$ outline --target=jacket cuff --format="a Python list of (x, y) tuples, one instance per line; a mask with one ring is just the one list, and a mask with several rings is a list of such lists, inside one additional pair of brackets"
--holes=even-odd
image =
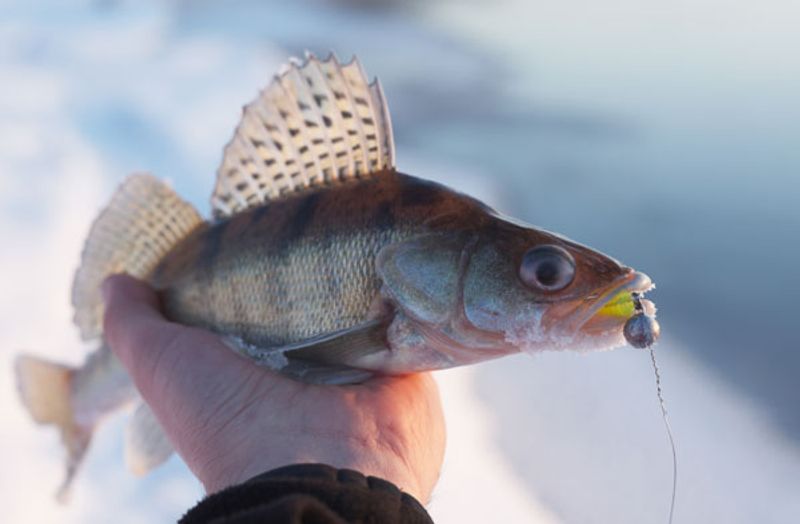
[(356, 471), (345, 469), (338, 469), (322, 464), (299, 464), (279, 468), (259, 475), (242, 484), (229, 487), (202, 500), (181, 519), (182, 524), (216, 523), (221, 524), (236, 524), (248, 522), (315, 522), (337, 524), (353, 522), (380, 522), (390, 524), (431, 524), (432, 520), (421, 504), (410, 495), (399, 490), (394, 484), (376, 477), (367, 477)]

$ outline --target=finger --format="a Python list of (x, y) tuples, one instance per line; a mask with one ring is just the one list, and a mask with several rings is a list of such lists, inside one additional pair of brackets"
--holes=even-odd
[(103, 289), (106, 306), (104, 331), (107, 342), (129, 372), (145, 400), (158, 399), (157, 405), (178, 401), (185, 407), (187, 400), (196, 397), (197, 391), (203, 388), (212, 388), (222, 381), (233, 380), (243, 374), (252, 372), (253, 366), (236, 355), (222, 344), (217, 336), (203, 330), (191, 328), (167, 321), (158, 310), (158, 298), (147, 285), (128, 276), (118, 275), (109, 278), (104, 284)]
[(146, 390), (151, 377), (163, 350), (177, 337), (179, 328), (166, 321), (158, 311), (158, 297), (146, 284), (126, 275), (114, 275), (105, 281), (102, 289), (105, 302), (104, 335), (107, 342), (140, 388)]

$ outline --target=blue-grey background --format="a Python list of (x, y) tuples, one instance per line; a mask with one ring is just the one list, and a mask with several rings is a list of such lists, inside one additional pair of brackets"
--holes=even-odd
[[(800, 31), (800, 6), (790, 0), (736, 3), (714, 0), (664, 2), (623, 0), (390, 2), (344, 1), (117, 1), (49, 2), (0, 2), (0, 207), (3, 364), (24, 347), (77, 363), (83, 350), (69, 324), (68, 287), (89, 222), (125, 174), (142, 169), (171, 179), (175, 188), (205, 211), (216, 166), (241, 109), (288, 56), (335, 51), (342, 59), (357, 53), (368, 72), (381, 78), (392, 112), (400, 169), (477, 195), (504, 212), (587, 243), (651, 275), (659, 288), (649, 296), (658, 304), (664, 339), (657, 349), (679, 453), (677, 522), (794, 522), (800, 515), (800, 386), (800, 341), (795, 302), (800, 291)], [(448, 462), (431, 512), (442, 522), (477, 516), (480, 496), (510, 511), (508, 518), (523, 522), (662, 522), (666, 519), (671, 464), (646, 353), (625, 349), (609, 353), (516, 357), (441, 375), (451, 426)], [(73, 504), (67, 509), (52, 508), (50, 497), (61, 473), (56, 435), (34, 428), (17, 406), (9, 373), (3, 373), (3, 447), (15, 465), (0, 475), (0, 492), (18, 521), (104, 521), (122, 509), (131, 518), (173, 519), (201, 493), (177, 459), (144, 480), (127, 479), (119, 454), (122, 419), (114, 419), (97, 440)], [(475, 482), (458, 484), (454, 471), (474, 474)], [(467, 446), (478, 427), (485, 439)]]

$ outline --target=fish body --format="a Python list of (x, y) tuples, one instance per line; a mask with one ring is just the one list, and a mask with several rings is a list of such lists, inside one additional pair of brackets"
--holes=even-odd
[[(236, 340), (255, 357), (288, 347), (287, 355), (297, 354), (304, 342), (379, 322), (378, 350), (362, 355), (336, 353), (337, 363), (384, 372), (406, 372), (450, 367), (520, 351), (525, 328), (545, 307), (532, 290), (522, 290), (518, 305), (510, 304), (507, 311), (483, 312), (481, 301), (504, 295), (507, 301), (516, 281), (514, 263), (530, 246), (553, 243), (566, 246), (584, 259), (594, 278), (612, 281), (630, 273), (627, 268), (582, 246), (540, 230), (510, 222), (479, 201), (432, 182), (392, 171), (362, 180), (356, 180), (288, 197), (199, 227), (159, 262), (150, 280), (161, 295), (166, 316), (178, 322), (203, 327)], [(502, 325), (482, 317), (512, 313), (524, 319), (517, 325)], [(477, 277), (466, 280), (468, 269), (473, 256), (481, 261)], [(416, 257), (414, 273), (397, 267), (397, 262)], [(512, 270), (493, 280), (484, 270), (499, 272), (504, 266)], [(525, 343), (556, 343), (550, 338), (540, 341), (529, 334)], [(414, 343), (407, 331), (417, 332), (421, 341)], [(458, 356), (450, 354), (455, 346), (463, 346)], [(471, 292), (464, 303), (464, 283)], [(423, 293), (438, 282), (435, 293)], [(508, 340), (516, 334), (521, 344)], [(325, 355), (317, 359), (333, 364)]]
[(367, 321), (381, 284), (375, 268), (376, 256), (387, 245), (454, 226), (431, 223), (430, 216), (441, 213), (454, 213), (469, 219), (478, 203), (430, 182), (392, 172), (381, 176), (320, 189), (254, 208), (226, 219), (207, 224), (178, 245), (155, 269), (151, 283), (160, 291), (166, 315), (179, 322), (202, 326), (216, 332), (239, 337), (246, 342), (263, 348), (284, 346), (349, 328)]
[[(83, 338), (100, 344), (83, 368), (73, 369), (25, 355), (17, 363), (18, 384), (23, 400), (37, 422), (59, 426), (68, 452), (68, 475), (60, 493), (66, 494), (95, 428), (107, 413), (138, 399), (129, 378), (103, 341), (100, 284), (110, 274), (124, 272), (145, 280), (159, 293), (165, 316), (174, 321), (215, 331), (236, 351), (261, 364), (299, 380), (331, 384), (359, 382), (377, 374), (397, 374), (459, 366), (522, 351), (608, 348), (624, 343), (623, 326), (635, 314), (654, 313), (653, 304), (640, 296), (652, 287), (649, 278), (596, 251), (555, 234), (507, 218), (477, 200), (446, 187), (396, 171), (389, 113), (379, 83), (368, 83), (357, 60), (343, 66), (333, 58), (322, 62), (310, 56), (304, 65), (289, 67), (250, 105), (225, 152), (212, 197), (213, 218), (208, 221), (164, 183), (148, 175), (134, 175), (125, 181), (91, 228), (73, 286), (74, 318)], [(167, 458), (172, 450), (146, 404), (137, 409), (126, 437), (126, 458), (133, 471), (144, 473)]]

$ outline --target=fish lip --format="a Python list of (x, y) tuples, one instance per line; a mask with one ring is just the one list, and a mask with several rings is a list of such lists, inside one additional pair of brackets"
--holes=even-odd
[(655, 287), (649, 276), (643, 273), (629, 269), (629, 271), (601, 290), (585, 299), (566, 320), (562, 326), (577, 331), (581, 329), (594, 315), (622, 291), (629, 291), (633, 293), (643, 294), (651, 290)]

